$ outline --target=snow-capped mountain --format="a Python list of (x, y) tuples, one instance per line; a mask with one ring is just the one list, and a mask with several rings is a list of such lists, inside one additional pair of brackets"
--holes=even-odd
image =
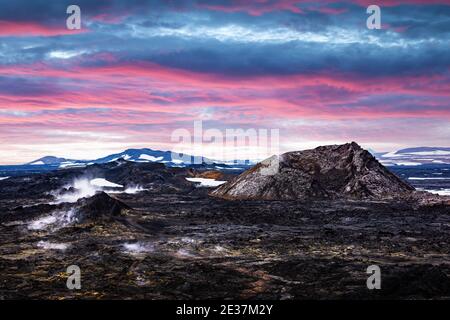
[[(155, 150), (147, 148), (143, 148), (141, 149), (128, 149), (122, 152), (93, 160), (72, 160), (63, 158), (59, 158), (50, 156), (41, 158), (27, 164), (25, 165), (42, 166), (49, 166), (63, 168), (83, 166), (89, 165), (106, 163), (114, 161), (123, 160), (137, 162), (154, 162), (163, 163), (168, 166), (177, 167), (208, 164), (219, 169), (238, 169), (245, 168), (246, 164), (240, 165), (236, 165), (227, 162), (212, 160), (205, 157), (188, 155), (179, 155), (170, 151)], [(245, 163), (247, 162), (237, 162), (240, 163)]]
[(381, 163), (387, 166), (408, 166), (429, 165), (450, 164), (450, 148), (446, 147), (416, 147), (412, 148), (408, 148), (399, 150), (394, 152), (382, 153), (375, 154), (375, 155)]
[(173, 165), (194, 164), (201, 164), (204, 162), (214, 162), (206, 158), (201, 157), (197, 156), (185, 155), (181, 157), (175, 157), (173, 153), (169, 151), (151, 150), (153, 149), (144, 148), (142, 149), (128, 149), (120, 153), (109, 155), (105, 157), (97, 159), (90, 162), (97, 163), (104, 163), (118, 160), (119, 159), (123, 159), (128, 161), (141, 162), (156, 162), (165, 163)]
[(25, 164), (28, 165), (60, 165), (61, 163), (70, 162), (74, 162), (77, 160), (70, 160), (68, 159), (51, 156), (46, 156), (29, 163)]
[[(110, 162), (122, 159), (127, 161), (140, 162), (154, 162), (163, 163), (169, 166), (180, 166), (199, 165), (207, 163), (220, 169), (242, 169), (255, 163), (248, 161), (225, 162), (217, 160), (213, 160), (199, 156), (185, 155), (179, 159), (170, 151), (155, 150), (147, 148), (141, 149), (128, 149), (122, 152), (91, 160), (77, 160), (48, 156), (36, 160), (25, 164), (25, 166), (62, 168), (83, 166)], [(450, 147), (414, 147), (391, 152), (378, 153), (370, 151), (384, 166), (410, 166), (450, 164)], [(234, 164), (239, 162), (239, 165)]]

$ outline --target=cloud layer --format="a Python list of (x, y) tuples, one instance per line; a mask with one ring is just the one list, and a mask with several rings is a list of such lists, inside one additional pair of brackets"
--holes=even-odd
[(300, 149), (318, 144), (356, 140), (369, 147), (384, 150), (407, 146), (448, 144), (450, 112), (450, 1), (390, 0), (382, 2), (382, 30), (366, 29), (366, 8), (370, 1), (361, 0), (349, 1), (268, 0), (258, 1), (121, 1), (117, 0), (77, 1), (82, 11), (82, 30), (73, 31), (65, 29), (66, 9), (73, 1), (16, 0), (0, 3), (0, 151), (3, 156), (2, 163), (20, 163), (48, 154), (70, 157), (92, 158), (128, 147), (171, 148), (170, 135), (177, 128), (192, 129), (194, 120), (203, 120), (206, 128), (280, 128), (282, 150)]

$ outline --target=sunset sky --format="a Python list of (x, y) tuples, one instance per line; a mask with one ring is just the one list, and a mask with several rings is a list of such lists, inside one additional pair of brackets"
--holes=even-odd
[[(168, 150), (174, 146), (169, 139), (173, 130), (180, 128), (192, 129), (194, 120), (203, 120), (205, 129), (264, 128), (280, 130), (281, 151), (297, 150), (328, 144), (356, 141), (365, 147), (380, 151), (388, 151), (411, 146), (450, 146), (450, 0), (325, 1), (291, 0), (218, 1), (70, 0), (0, 0), (0, 164), (24, 163), (46, 155), (80, 159), (92, 159), (129, 148), (145, 147)], [(82, 14), (82, 30), (66, 29), (66, 7), (72, 4), (80, 6)], [(381, 7), (382, 30), (368, 30), (366, 7), (374, 3)]]

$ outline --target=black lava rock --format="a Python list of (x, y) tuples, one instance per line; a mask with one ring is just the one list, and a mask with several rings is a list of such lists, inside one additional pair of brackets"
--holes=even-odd
[(415, 189), (392, 173), (382, 165), (367, 151), (354, 142), (341, 145), (322, 146), (311, 150), (284, 153), (281, 157), (274, 156), (258, 164), (227, 183), (222, 185), (210, 193), (213, 196), (226, 199), (251, 200), (287, 200), (310, 199), (334, 199), (338, 198), (361, 199), (389, 199), (401, 197), (410, 194)]

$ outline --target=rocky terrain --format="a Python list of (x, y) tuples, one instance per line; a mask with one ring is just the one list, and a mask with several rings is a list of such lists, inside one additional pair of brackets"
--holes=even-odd
[(321, 199), (351, 198), (356, 199), (385, 199), (405, 196), (415, 189), (390, 172), (383, 166), (367, 151), (363, 149), (356, 143), (352, 142), (345, 145), (325, 146), (310, 150), (286, 153), (279, 157), (273, 157), (264, 161), (227, 183), (214, 190), (211, 195), (227, 199), (287, 200), (308, 199), (312, 198)]
[[(159, 163), (136, 163), (120, 160), (108, 163), (0, 180), (0, 299), (311, 299), (450, 299), (450, 213), (449, 198), (416, 191), (408, 184), (391, 173), (354, 143), (341, 146), (323, 147), (311, 151), (289, 153), (283, 156), (279, 173), (268, 180), (258, 175), (261, 164), (238, 176), (202, 168), (169, 168)], [(366, 267), (377, 264), (382, 271), (382, 290), (368, 290), (366, 286)], [(81, 270), (81, 290), (68, 290), (66, 267), (77, 264)], [(191, 177), (230, 181), (214, 190), (186, 179)], [(258, 181), (249, 198), (248, 189), (239, 187), (244, 182)], [(247, 199), (258, 195), (258, 199), (242, 200), (242, 193), (232, 193), (236, 189), (246, 191)], [(222, 194), (233, 195), (233, 201), (223, 199)]]

